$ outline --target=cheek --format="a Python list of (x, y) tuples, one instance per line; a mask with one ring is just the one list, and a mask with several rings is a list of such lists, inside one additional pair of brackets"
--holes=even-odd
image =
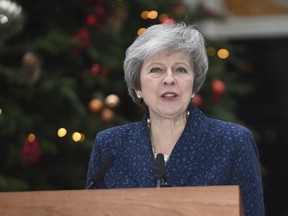
[(185, 89), (185, 92), (192, 92), (194, 80), (192, 79), (186, 79), (188, 80), (183, 80), (182, 85), (183, 89)]
[(152, 86), (157, 86), (157, 81), (156, 83), (155, 79), (147, 77), (143, 77), (141, 80), (142, 91), (144, 90), (148, 91), (153, 89), (151, 88), (155, 88)]

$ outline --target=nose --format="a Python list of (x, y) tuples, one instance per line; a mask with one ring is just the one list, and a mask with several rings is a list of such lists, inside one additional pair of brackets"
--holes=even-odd
[(174, 77), (172, 73), (171, 72), (167, 72), (167, 73), (163, 80), (163, 84), (166, 85), (174, 85), (175, 83), (176, 82)]

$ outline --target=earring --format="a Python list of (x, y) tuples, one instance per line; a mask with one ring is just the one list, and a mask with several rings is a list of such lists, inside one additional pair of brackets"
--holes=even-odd
[(140, 101), (142, 98), (143, 97), (139, 94), (137, 94), (137, 97)]
[(186, 112), (186, 118), (187, 120), (190, 115), (190, 111), (188, 109)]
[(192, 92), (191, 99), (193, 100), (195, 96), (194, 92), (193, 94)]

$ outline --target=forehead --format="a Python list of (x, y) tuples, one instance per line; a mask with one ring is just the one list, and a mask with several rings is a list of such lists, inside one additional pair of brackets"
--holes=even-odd
[(177, 62), (189, 62), (190, 64), (190, 59), (189, 54), (183, 51), (171, 51), (167, 50), (169, 51), (160, 52), (155, 54), (153, 54), (144, 60), (144, 64), (150, 62), (148, 63), (160, 61), (164, 61), (168, 59), (171, 60), (177, 60)]

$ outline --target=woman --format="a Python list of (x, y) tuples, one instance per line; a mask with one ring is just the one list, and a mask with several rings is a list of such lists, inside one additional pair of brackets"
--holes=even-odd
[[(155, 155), (164, 155), (165, 161), (165, 167), (160, 176), (163, 183), (172, 186), (238, 185), (239, 184), (246, 216), (264, 216), (263, 192), (260, 172), (258, 151), (251, 132), (246, 128), (237, 124), (209, 118), (190, 102), (201, 88), (205, 79), (208, 68), (208, 63), (203, 36), (193, 27), (182, 23), (178, 24), (163, 24), (151, 26), (127, 49), (124, 64), (124, 72), (129, 94), (137, 104), (142, 104), (148, 109), (142, 121), (116, 127), (108, 129), (97, 134), (92, 152), (88, 169), (87, 186), (95, 181), (94, 188), (114, 188), (155, 187), (159, 182), (159, 171), (156, 167)], [(112, 155), (116, 157), (112, 159), (108, 159)]]

